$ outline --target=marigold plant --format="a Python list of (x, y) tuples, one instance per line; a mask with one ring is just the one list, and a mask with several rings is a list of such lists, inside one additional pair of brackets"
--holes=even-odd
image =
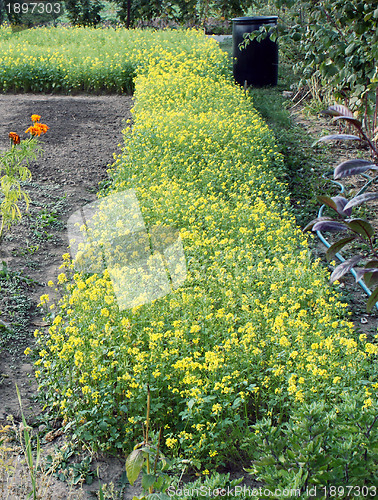
[(19, 135), (15, 132), (9, 132), (9, 137), (11, 144), (10, 150), (0, 156), (0, 190), (2, 197), (0, 208), (1, 215), (0, 240), (3, 235), (4, 228), (9, 227), (15, 222), (20, 219), (22, 215), (19, 203), (23, 198), (27, 209), (30, 201), (27, 192), (22, 188), (21, 182), (31, 178), (31, 174), (27, 166), (32, 159), (36, 159), (37, 155), (41, 152), (36, 136), (46, 133), (49, 127), (45, 124), (37, 123), (42, 118), (38, 115), (32, 115), (31, 118), (33, 125), (26, 130), (25, 133), (31, 133), (28, 139), (21, 140)]

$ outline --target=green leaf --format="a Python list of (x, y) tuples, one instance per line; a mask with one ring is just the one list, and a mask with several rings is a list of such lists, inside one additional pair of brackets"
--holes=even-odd
[(126, 460), (126, 466), (125, 464), (126, 469), (127, 477), (132, 486), (138, 477), (144, 462), (144, 458), (142, 450), (136, 449), (138, 450), (133, 450)]
[(156, 476), (152, 474), (143, 474), (142, 480), (141, 484), (142, 484), (143, 489), (147, 490), (151, 487), (152, 487), (156, 480)]
[(165, 481), (165, 477), (163, 476), (159, 476), (156, 481), (155, 484), (155, 489), (159, 491), (161, 491), (164, 485)]
[(335, 256), (344, 246), (353, 241), (357, 237), (353, 236), (351, 236), (342, 239), (336, 242), (329, 247), (326, 253), (326, 257), (328, 262), (332, 260)]
[(100, 420), (99, 427), (102, 431), (106, 431), (108, 427), (107, 421), (103, 420), (101, 422)]
[(353, 231), (360, 235), (365, 239), (368, 240), (373, 237), (374, 233), (374, 230), (370, 223), (362, 219), (352, 219), (348, 221), (347, 222), (347, 226)]
[(372, 293), (367, 302), (366, 307), (367, 312), (370, 312), (373, 307), (376, 303), (378, 299), (378, 288), (376, 288)]
[(344, 120), (353, 125), (359, 130), (361, 130), (362, 126), (362, 125), (361, 121), (353, 117), (345, 116), (336, 116), (338, 117), (334, 117), (333, 121)]

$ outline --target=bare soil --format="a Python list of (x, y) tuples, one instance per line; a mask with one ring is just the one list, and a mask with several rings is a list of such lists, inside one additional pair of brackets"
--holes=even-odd
[[(80, 207), (96, 199), (99, 183), (107, 178), (107, 170), (113, 161), (113, 154), (121, 152), (118, 147), (122, 140), (122, 131), (126, 126), (125, 121), (131, 117), (132, 97), (123, 95), (91, 96), (82, 95), (76, 96), (22, 94), (18, 95), (0, 95), (0, 152), (9, 149), (8, 132), (13, 131), (26, 138), (24, 132), (30, 124), (30, 114), (39, 114), (50, 128), (40, 141), (44, 150), (43, 156), (30, 164), (32, 180), (25, 185), (32, 201), (27, 215), (7, 233), (0, 246), (0, 267), (6, 264), (9, 274), (15, 273), (27, 279), (19, 281), (22, 291), (21, 296), (0, 296), (1, 320), (12, 326), (9, 332), (3, 328), (0, 332), (2, 339), (0, 346), (0, 428), (10, 424), (14, 429), (22, 419), (15, 385), (20, 389), (23, 410), (28, 422), (39, 434), (44, 455), (51, 454), (64, 445), (64, 436), (59, 436), (59, 421), (56, 430), (40, 424), (43, 411), (36, 399), (37, 386), (33, 373), (33, 366), (24, 353), (25, 347), (33, 345), (35, 329), (44, 325), (40, 310), (37, 306), (40, 295), (52, 292), (47, 286), (49, 279), (55, 282), (62, 262), (61, 256), (68, 251), (68, 239), (66, 233), (66, 223), (69, 216)], [(94, 492), (99, 490), (98, 480), (91, 485), (72, 489), (64, 482), (50, 478), (45, 488), (46, 493), (43, 498), (64, 499), (94, 498)], [(124, 470), (124, 461), (117, 458), (96, 456), (91, 468), (99, 466), (101, 483), (118, 482)], [(0, 491), (0, 498), (24, 499), (22, 483), (27, 475), (21, 466), (7, 493)], [(8, 306), (12, 301), (16, 304), (23, 300), (23, 328), (13, 328), (12, 323), (17, 320)], [(17, 442), (13, 441), (16, 462), (20, 462), (22, 454)]]

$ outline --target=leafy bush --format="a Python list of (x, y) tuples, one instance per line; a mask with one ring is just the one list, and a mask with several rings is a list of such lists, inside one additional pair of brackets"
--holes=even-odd
[(99, 0), (93, 0), (90, 2), (87, 0), (65, 0), (65, 7), (68, 17), (70, 21), (73, 25), (88, 26), (95, 26), (101, 21), (100, 12), (103, 6)]
[(292, 24), (287, 32), (291, 38), (300, 49), (302, 56), (298, 58), (296, 66), (304, 81), (310, 81), (311, 77), (318, 77), (331, 89), (337, 100), (346, 100), (351, 108), (359, 111), (361, 118), (371, 115), (376, 116), (367, 125), (373, 127), (368, 132), (373, 132), (377, 115), (376, 104), (377, 80), (378, 76), (377, 71), (378, 11), (376, 3), (365, 0), (351, 0), (347, 2), (343, 0), (316, 2), (305, 0), (299, 2), (291, 0), (276, 0), (277, 4), (295, 7), (296, 17), (296, 23)]
[(15, 132), (9, 132), (9, 137), (11, 145), (10, 150), (5, 152), (0, 155), (0, 197), (1, 201), (0, 208), (1, 221), (0, 230), (0, 242), (2, 238), (5, 227), (9, 229), (13, 223), (17, 222), (22, 216), (20, 208), (20, 200), (24, 201), (27, 209), (30, 201), (28, 194), (21, 184), (24, 181), (31, 178), (31, 173), (27, 166), (31, 160), (36, 159), (38, 154), (42, 152), (37, 139), (40, 135), (46, 133), (49, 127), (39, 122), (41, 117), (35, 114), (31, 116), (32, 124), (25, 132), (30, 134), (29, 138), (21, 140), (20, 136)]

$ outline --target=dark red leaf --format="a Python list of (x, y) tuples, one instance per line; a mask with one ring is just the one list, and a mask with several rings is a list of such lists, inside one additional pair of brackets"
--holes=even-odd
[(337, 280), (352, 269), (363, 257), (362, 255), (356, 255), (349, 259), (343, 262), (343, 263), (336, 267), (332, 274), (331, 273), (330, 281), (333, 282)]
[(330, 221), (334, 220), (329, 217), (318, 217), (307, 224), (303, 230), (305, 232), (311, 230), (316, 223), (322, 221)]
[(334, 169), (334, 179), (340, 179), (346, 177), (363, 173), (368, 170), (377, 170), (378, 166), (374, 164), (368, 160), (362, 160), (357, 159), (353, 160), (348, 160), (341, 163)]
[(334, 221), (320, 221), (322, 222), (318, 222), (313, 226), (312, 231), (319, 231), (334, 232), (345, 231), (348, 229), (344, 223), (342, 223)]
[(367, 286), (370, 287), (377, 284), (378, 282), (378, 269), (368, 268), (370, 269), (359, 269), (355, 271), (356, 273), (356, 282), (360, 281), (361, 278), (364, 277), (364, 281)]
[(328, 111), (330, 115), (335, 116), (345, 116), (352, 117), (353, 119), (354, 116), (351, 110), (345, 106), (340, 104), (330, 105), (327, 111)]
[(337, 212), (337, 208), (336, 204), (331, 197), (324, 195), (319, 195), (321, 196), (317, 196), (318, 201), (328, 206)]
[(346, 206), (345, 208), (347, 209), (352, 208), (355, 206), (360, 205), (365, 202), (370, 201), (376, 199), (378, 199), (378, 193), (364, 193), (364, 194), (357, 196), (349, 201)]

